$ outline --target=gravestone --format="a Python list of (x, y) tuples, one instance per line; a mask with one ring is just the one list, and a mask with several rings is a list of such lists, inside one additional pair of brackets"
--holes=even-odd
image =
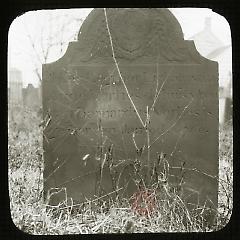
[[(130, 196), (138, 187), (134, 178), (137, 166), (136, 159), (140, 159), (142, 165), (141, 174), (147, 173), (147, 167), (156, 164), (159, 154), (164, 153), (169, 165), (169, 180), (172, 184), (182, 182), (185, 201), (196, 204), (211, 204), (217, 206), (218, 179), (218, 67), (217, 63), (204, 58), (196, 50), (193, 41), (184, 41), (180, 24), (168, 9), (106, 9), (107, 18), (115, 57), (118, 64), (122, 79), (115, 64), (103, 9), (94, 9), (83, 23), (78, 35), (78, 41), (70, 43), (65, 55), (56, 62), (43, 65), (43, 113), (47, 123), (44, 132), (44, 157), (45, 161), (44, 178), (45, 195), (52, 188), (63, 188), (73, 200), (82, 201), (118, 191), (121, 196)], [(148, 131), (143, 126), (149, 115)], [(64, 195), (59, 194), (57, 200), (64, 200)], [(128, 91), (124, 88), (123, 79)]]
[(29, 108), (33, 110), (37, 110), (40, 106), (41, 105), (40, 101), (39, 92), (39, 88), (35, 88), (32, 84), (28, 84), (28, 86), (27, 87), (22, 89), (23, 93), (23, 102), (24, 106)]

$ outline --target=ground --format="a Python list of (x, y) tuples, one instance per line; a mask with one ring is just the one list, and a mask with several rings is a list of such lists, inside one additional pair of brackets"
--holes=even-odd
[(219, 208), (214, 221), (211, 225), (206, 224), (205, 217), (208, 211), (204, 207), (199, 209), (188, 210), (178, 193), (170, 191), (170, 186), (167, 181), (161, 185), (161, 189), (153, 195), (146, 193), (141, 193), (144, 197), (146, 202), (151, 202), (153, 207), (146, 210), (143, 203), (139, 203), (139, 207), (147, 211), (140, 211), (138, 207), (137, 195), (135, 199), (114, 199), (110, 198), (106, 200), (98, 199), (95, 201), (76, 206), (65, 202), (55, 208), (42, 200), (43, 180), (43, 164), (42, 135), (43, 125), (40, 124), (41, 120), (37, 112), (32, 111), (29, 109), (22, 109), (19, 114), (14, 114), (14, 118), (9, 117), (8, 150), (9, 172), (9, 187), (11, 214), (14, 224), (23, 231), (32, 234), (68, 234), (91, 233), (132, 233), (155, 232), (178, 232), (215, 231), (225, 226), (230, 219), (232, 207), (232, 178), (233, 174), (232, 163), (233, 158), (232, 141), (232, 134), (233, 134), (231, 122), (226, 123), (220, 130), (219, 135), (219, 162), (220, 166), (219, 177)]

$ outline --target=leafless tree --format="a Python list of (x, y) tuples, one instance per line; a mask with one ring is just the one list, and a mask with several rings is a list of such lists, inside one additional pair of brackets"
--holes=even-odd
[(30, 60), (33, 65), (34, 71), (40, 83), (42, 79), (41, 68), (42, 64), (48, 63), (56, 60), (61, 57), (64, 53), (67, 47), (69, 42), (76, 40), (77, 34), (82, 23), (84, 19), (75, 17), (68, 13), (61, 14), (57, 13), (53, 10), (48, 12), (43, 16), (39, 15), (39, 20), (43, 20), (44, 16), (44, 23), (39, 23), (38, 27), (38, 31), (33, 32), (29, 30), (29, 23), (25, 21), (24, 27), (25, 29), (25, 33), (29, 42), (30, 49), (29, 53)]

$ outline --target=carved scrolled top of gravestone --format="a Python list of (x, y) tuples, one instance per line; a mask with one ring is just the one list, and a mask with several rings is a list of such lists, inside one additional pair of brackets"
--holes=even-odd
[[(199, 55), (192, 41), (184, 41), (182, 31), (179, 23), (168, 9), (106, 9), (109, 31), (107, 29), (104, 9), (93, 9), (82, 25), (76, 42), (71, 42), (64, 56), (56, 62), (43, 65), (43, 107), (44, 115), (50, 119), (48, 124), (44, 131), (44, 148), (45, 168), (44, 172), (45, 186), (45, 193), (52, 188), (65, 188), (69, 197), (81, 201), (85, 199), (118, 191), (123, 196), (129, 196), (137, 189), (136, 162), (140, 162), (142, 166), (141, 173), (144, 178), (147, 166), (156, 166), (160, 154), (165, 153), (170, 167), (168, 178), (170, 183), (183, 186), (185, 201), (197, 204), (203, 204), (207, 200), (210, 204), (217, 206), (218, 178), (218, 68), (217, 63), (210, 61)], [(115, 56), (121, 75), (117, 70), (114, 60), (109, 35), (110, 31)], [(144, 124), (149, 113), (149, 140)], [(122, 79), (124, 80), (128, 93), (124, 86)], [(59, 200), (64, 199), (59, 195)]]

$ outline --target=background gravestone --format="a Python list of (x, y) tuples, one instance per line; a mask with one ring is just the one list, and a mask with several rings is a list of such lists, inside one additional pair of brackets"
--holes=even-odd
[(24, 106), (28, 107), (29, 108), (34, 110), (38, 110), (39, 109), (41, 104), (40, 105), (39, 89), (34, 87), (32, 84), (28, 84), (28, 86), (27, 87), (22, 89), (23, 95), (23, 102)]
[[(147, 165), (147, 136), (126, 93), (114, 63), (103, 9), (95, 9), (89, 15), (84, 22), (80, 30), (77, 42), (71, 42), (64, 56), (56, 62), (43, 65), (43, 108), (44, 116), (50, 120), (44, 132), (44, 150), (45, 166), (44, 175), (45, 193), (52, 188), (66, 188), (68, 196), (76, 200), (82, 201), (86, 198), (92, 198), (96, 195), (110, 193), (118, 188), (123, 187), (119, 194), (126, 195), (131, 194), (137, 189), (134, 177), (135, 158), (140, 159), (143, 165)], [(170, 166), (169, 179), (173, 184), (179, 182), (184, 176), (183, 188), (186, 201), (203, 204), (207, 200), (217, 207), (218, 180), (218, 63), (206, 59), (198, 54), (192, 41), (184, 41), (181, 28), (175, 17), (166, 9), (106, 9), (115, 53), (121, 73), (131, 96), (143, 121), (146, 121), (147, 109), (151, 109), (155, 99), (154, 107), (150, 113), (150, 165), (156, 164), (158, 156), (161, 152), (165, 153)], [(162, 89), (157, 99), (155, 98), (162, 85)], [(147, 172), (143, 168), (142, 173)], [(181, 170), (184, 165), (185, 171)]]

